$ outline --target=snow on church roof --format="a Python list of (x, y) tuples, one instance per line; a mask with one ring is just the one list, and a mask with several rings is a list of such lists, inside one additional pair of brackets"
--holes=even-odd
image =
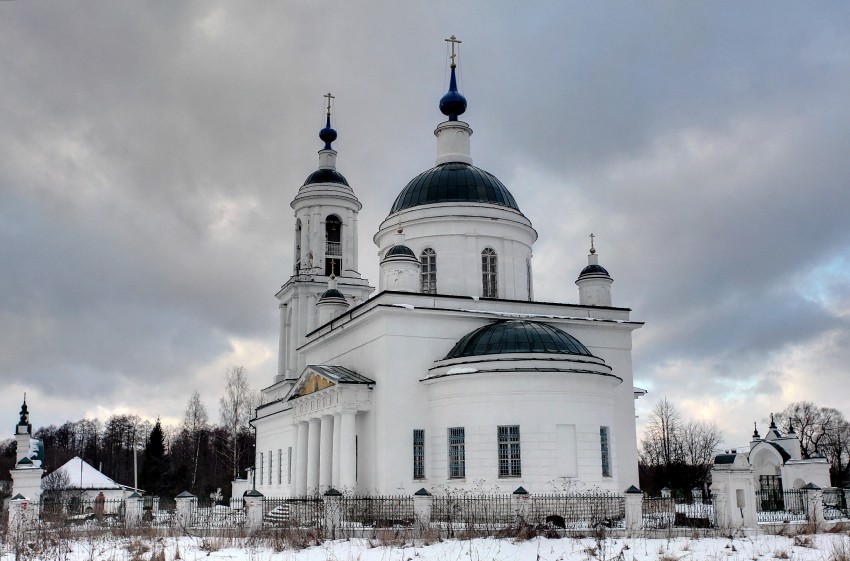
[(69, 487), (75, 489), (122, 489), (130, 487), (120, 485), (89, 464), (78, 457), (74, 457), (56, 470), (56, 472), (61, 472), (67, 475)]

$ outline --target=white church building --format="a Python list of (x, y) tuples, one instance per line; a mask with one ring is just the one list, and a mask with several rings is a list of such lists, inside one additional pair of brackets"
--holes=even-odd
[(262, 390), (265, 403), (256, 409), (256, 490), (267, 496), (299, 496), (336, 489), (345, 493), (397, 494), (448, 489), (487, 492), (511, 492), (521, 486), (533, 493), (596, 488), (617, 493), (638, 482), (636, 433), (632, 363), (632, 332), (643, 325), (630, 319), (630, 309), (612, 306), (611, 276), (600, 264), (592, 243), (587, 267), (577, 272), (578, 303), (537, 302), (533, 297), (532, 255), (538, 234), (507, 187), (493, 175), (474, 165), (470, 153), (471, 126), (458, 119), (468, 103), (457, 89), (453, 51), (449, 92), (439, 101), (445, 121), (436, 126), (437, 157), (434, 165), (404, 185), (373, 237), (381, 257), (377, 291), (358, 270), (358, 213), (362, 208), (354, 189), (337, 169), (336, 132), (331, 126), (331, 94), (317, 170), (309, 175), (292, 202), (295, 238), (293, 273), (276, 295), (280, 311), (279, 369), (272, 384)]

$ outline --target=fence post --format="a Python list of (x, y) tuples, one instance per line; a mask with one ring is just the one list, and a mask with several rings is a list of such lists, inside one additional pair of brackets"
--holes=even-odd
[(513, 493), (511, 498), (513, 509), (516, 513), (517, 517), (517, 525), (521, 526), (529, 523), (530, 511), (530, 496), (527, 490), (520, 486)]
[(625, 509), (625, 526), (627, 530), (632, 531), (642, 530), (643, 520), (642, 512), (643, 492), (632, 484), (624, 493)]
[(815, 484), (810, 482), (801, 488), (805, 492), (809, 521), (814, 527), (816, 531), (821, 529), (825, 523), (823, 503), (823, 490)]
[(143, 498), (135, 491), (125, 499), (125, 524), (129, 527), (138, 525), (141, 519), (143, 510)]
[(8, 530), (11, 536), (15, 536), (16, 539), (21, 537), (23, 532), (30, 527), (37, 516), (37, 504), (25, 498), (19, 493), (12, 498), (9, 503), (8, 524)]
[(342, 493), (334, 488), (330, 488), (324, 495), (324, 513), (325, 537), (332, 539), (336, 539), (337, 530), (341, 527), (342, 517)]
[(245, 493), (243, 500), (243, 506), (245, 514), (246, 524), (249, 530), (254, 531), (262, 529), (264, 512), (263, 504), (264, 496), (257, 489), (253, 489)]
[(424, 487), (414, 493), (413, 500), (415, 524), (415, 530), (416, 534), (421, 536), (424, 532), (430, 528), (433, 497)]
[(197, 499), (196, 497), (187, 491), (184, 491), (175, 497), (175, 513), (178, 526), (182, 528), (188, 528), (193, 524), (194, 504)]

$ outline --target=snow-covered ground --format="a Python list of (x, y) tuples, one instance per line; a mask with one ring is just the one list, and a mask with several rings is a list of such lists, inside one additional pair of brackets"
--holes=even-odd
[[(596, 540), (592, 539), (555, 539), (537, 538), (525, 541), (486, 538), (467, 540), (448, 540), (428, 545), (410, 545), (384, 546), (375, 541), (359, 539), (330, 541), (304, 549), (285, 549), (278, 551), (262, 540), (218, 538), (112, 538), (80, 539), (37, 555), (26, 551), (18, 559), (37, 561), (184, 561), (208, 560), (249, 561), (435, 561), (576, 561), (580, 560), (665, 561), (683, 560), (752, 561), (783, 559), (798, 561), (850, 561), (850, 537), (846, 532), (841, 534), (827, 534), (792, 537), (768, 536), (729, 539), (721, 538), (692, 539), (688, 538), (658, 539), (633, 538)], [(7, 546), (0, 555), (0, 561), (10, 561), (17, 559)]]

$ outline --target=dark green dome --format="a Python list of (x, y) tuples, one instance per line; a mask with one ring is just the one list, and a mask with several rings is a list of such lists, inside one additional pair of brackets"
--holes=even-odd
[(443, 360), (473, 356), (512, 353), (545, 353), (593, 356), (585, 346), (572, 336), (557, 328), (547, 324), (524, 320), (502, 320), (479, 328), (460, 339)]
[(397, 256), (407, 256), (412, 257), (416, 259), (415, 253), (408, 247), (404, 245), (395, 245), (388, 250), (385, 255), (385, 259), (390, 257)]
[(451, 162), (441, 164), (422, 173), (409, 182), (396, 199), (389, 214), (416, 206), (447, 202), (461, 202), (484, 203), (504, 206), (519, 211), (516, 201), (505, 186), (493, 175), (472, 165), (458, 162)]
[(329, 289), (324, 292), (320, 298), (320, 301), (325, 299), (332, 298), (338, 298), (345, 299), (345, 296), (339, 290), (335, 289)]
[(304, 183), (305, 187), (307, 185), (321, 183), (333, 183), (342, 184), (347, 186), (349, 185), (345, 177), (336, 170), (328, 168), (322, 168), (324, 169), (319, 169), (308, 176)]
[(597, 264), (592, 264), (585, 267), (580, 273), (579, 278), (590, 275), (599, 275), (610, 276), (607, 270), (603, 267)]

